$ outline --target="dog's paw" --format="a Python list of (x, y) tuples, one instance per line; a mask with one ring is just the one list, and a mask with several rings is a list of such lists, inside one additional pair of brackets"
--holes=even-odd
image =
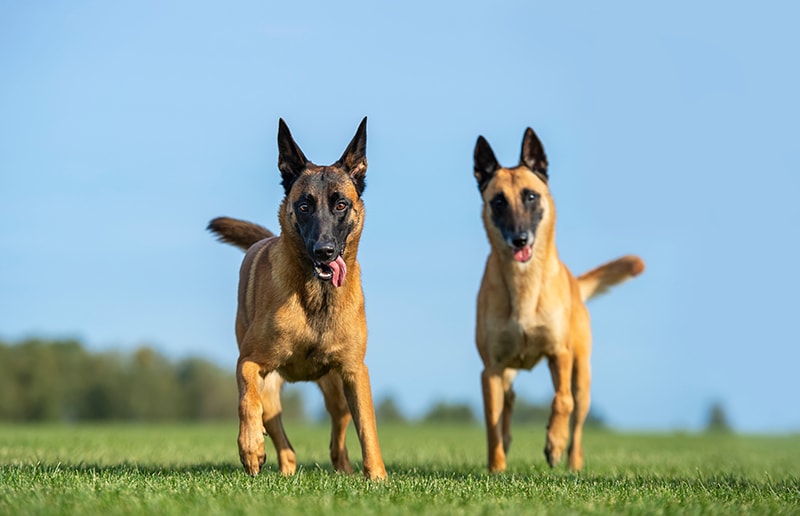
[(256, 476), (260, 472), (261, 468), (265, 462), (266, 457), (264, 453), (259, 454), (252, 454), (246, 455), (240, 454), (240, 459), (243, 466), (247, 474), (251, 476)]
[(343, 473), (348, 475), (353, 474), (354, 471), (350, 462), (346, 454), (342, 456), (340, 455), (332, 455), (331, 460), (335, 471), (339, 473)]
[(496, 456), (491, 459), (488, 464), (488, 471), (491, 473), (502, 473), (507, 469), (507, 465), (505, 455), (501, 456)]
[(502, 473), (506, 471), (507, 467), (506, 463), (504, 461), (503, 463), (497, 464), (490, 464), (488, 465), (488, 469), (489, 473), (496, 474)]
[(387, 479), (387, 473), (383, 464), (369, 468), (364, 467), (364, 475), (368, 480), (375, 481), (379, 481)]
[(266, 460), (266, 456), (264, 448), (264, 438), (262, 434), (257, 433), (254, 437), (250, 438), (245, 435), (240, 435), (239, 440), (239, 450), (240, 460), (245, 470), (249, 475), (254, 476), (258, 474)]
[(286, 476), (290, 476), (296, 473), (297, 466), (296, 461), (296, 457), (294, 451), (290, 449), (282, 450), (278, 455), (279, 465), (279, 469), (282, 475)]
[(562, 459), (564, 448), (563, 446), (556, 446), (549, 438), (545, 447), (544, 452), (546, 459), (550, 467), (554, 467), (560, 463)]

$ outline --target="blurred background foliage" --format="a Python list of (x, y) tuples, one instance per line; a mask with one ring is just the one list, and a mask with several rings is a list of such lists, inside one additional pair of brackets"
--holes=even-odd
[[(207, 360), (195, 357), (171, 360), (150, 347), (144, 346), (130, 352), (90, 352), (77, 340), (26, 339), (15, 343), (0, 341), (0, 421), (11, 422), (54, 421), (203, 421), (235, 419), (237, 415), (237, 392), (233, 369), (227, 370)], [(439, 401), (433, 404), (421, 417), (414, 420), (407, 417), (392, 395), (376, 400), (376, 416), (379, 422), (397, 424), (420, 422), (431, 423), (479, 424), (483, 416), (467, 403)], [(282, 394), (283, 416), (286, 421), (307, 422), (324, 422), (328, 415), (323, 411), (312, 418), (300, 391), (288, 384)], [(517, 397), (513, 415), (514, 424), (546, 426), (550, 411), (549, 403), (538, 404)], [(728, 429), (724, 408), (718, 403), (711, 406), (708, 421), (709, 430)], [(591, 411), (586, 425), (605, 427), (603, 419)]]
[(146, 421), (231, 419), (236, 417), (236, 388), (232, 373), (227, 373), (211, 362), (196, 358), (189, 358), (173, 362), (149, 347), (142, 347), (129, 354), (117, 352), (91, 353), (77, 340), (50, 340), (29, 339), (13, 344), (0, 341), (0, 421), (82, 421), (115, 420)]

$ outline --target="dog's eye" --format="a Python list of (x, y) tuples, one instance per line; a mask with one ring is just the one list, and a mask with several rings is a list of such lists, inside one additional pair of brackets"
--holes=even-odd
[(501, 210), (505, 208), (507, 204), (507, 203), (504, 197), (500, 196), (494, 198), (491, 202), (493, 208), (497, 210)]
[(538, 198), (538, 194), (537, 194), (534, 192), (529, 192), (526, 197), (526, 200), (529, 202), (535, 202)]
[(310, 207), (308, 203), (306, 202), (302, 202), (297, 205), (297, 210), (302, 213), (307, 213), (310, 211)]
[(341, 212), (347, 209), (348, 205), (345, 201), (338, 201), (335, 206), (335, 210), (339, 212)]

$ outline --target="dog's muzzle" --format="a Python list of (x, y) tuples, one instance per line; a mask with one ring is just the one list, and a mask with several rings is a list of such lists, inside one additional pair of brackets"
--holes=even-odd
[(335, 287), (342, 287), (347, 271), (346, 265), (341, 255), (339, 255), (333, 260), (326, 263), (318, 262), (314, 262), (314, 271), (317, 278), (324, 281), (331, 281)]
[(534, 236), (527, 231), (520, 231), (506, 240), (512, 249), (514, 260), (521, 263), (526, 263), (532, 258), (532, 249)]

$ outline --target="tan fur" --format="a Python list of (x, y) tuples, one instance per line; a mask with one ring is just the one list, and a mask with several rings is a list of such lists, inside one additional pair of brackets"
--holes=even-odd
[[(610, 286), (641, 272), (644, 263), (637, 257), (626, 257), (597, 268), (576, 279), (558, 257), (555, 241), (556, 210), (544, 176), (533, 173), (529, 167), (521, 165), (515, 168), (499, 168), (482, 191), (484, 224), (491, 246), (478, 297), (477, 312), (476, 344), (485, 367), (481, 378), (488, 446), (488, 469), (494, 472), (506, 470), (506, 456), (511, 440), (510, 428), (514, 397), (512, 383), (519, 369), (531, 369), (543, 358), (547, 358), (555, 390), (547, 432), (545, 454), (550, 465), (556, 465), (567, 448), (570, 433), (569, 422), (572, 415), (572, 441), (568, 451), (570, 468), (577, 471), (583, 466), (582, 433), (590, 402), (590, 367), (591, 337), (589, 315), (583, 300), (602, 292)], [(509, 210), (522, 210), (519, 192), (526, 189), (539, 193), (544, 213), (535, 235), (531, 259), (525, 263), (514, 261), (511, 249), (492, 220), (490, 201), (500, 192), (509, 200)]]
[(260, 240), (274, 236), (272, 232), (265, 228), (259, 225), (227, 217), (219, 217), (212, 220), (208, 225), (208, 229), (216, 234), (219, 241), (233, 245), (245, 251), (254, 243)]
[(607, 293), (610, 287), (621, 283), (640, 274), (644, 269), (644, 263), (639, 257), (630, 255), (631, 256), (625, 256), (602, 265), (584, 273), (577, 278), (579, 285), (582, 300), (586, 301), (592, 298)]
[[(247, 250), (240, 272), (236, 334), (239, 350), (236, 375), (240, 394), (239, 409), (240, 425), (238, 442), (241, 461), (249, 475), (256, 475), (265, 461), (264, 432), (270, 437), (277, 452), (279, 468), (283, 474), (293, 474), (296, 469), (296, 456), (281, 423), (280, 389), (284, 381), (318, 381), (332, 420), (330, 455), (336, 471), (352, 472), (345, 444), (346, 430), (352, 414), (362, 449), (364, 475), (372, 480), (386, 478), (386, 472), (379, 446), (367, 367), (364, 362), (367, 339), (367, 331), (357, 251), (364, 220), (364, 206), (352, 181), (338, 164), (322, 167), (309, 163), (281, 204), (279, 217), (282, 233), (276, 237), (267, 230), (252, 223), (226, 218), (214, 219), (209, 226), (222, 240)], [(343, 257), (348, 271), (344, 284), (338, 288), (309, 275), (309, 258), (302, 239), (295, 229), (294, 201), (311, 187), (309, 179), (323, 173), (333, 178), (330, 183), (353, 203), (353, 208), (349, 214), (353, 227), (347, 238)]]

